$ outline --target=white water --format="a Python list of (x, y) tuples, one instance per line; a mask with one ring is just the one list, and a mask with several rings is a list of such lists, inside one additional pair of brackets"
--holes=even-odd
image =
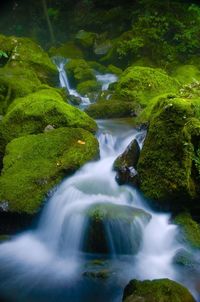
[[(152, 218), (146, 228), (142, 221), (138, 221), (138, 225), (141, 235), (141, 247), (136, 256), (131, 255), (127, 258), (122, 255), (117, 255), (120, 248), (116, 248), (116, 238), (121, 237), (121, 242), (117, 241), (117, 246), (122, 245), (124, 252), (123, 240), (127, 235), (119, 223), (117, 227), (109, 228), (107, 234), (110, 244), (110, 254), (112, 265), (117, 272), (116, 274), (120, 280), (120, 284), (126, 284), (131, 278), (144, 279), (168, 278), (179, 281), (179, 277), (172, 263), (173, 258), (180, 245), (176, 240), (177, 230), (176, 226), (169, 224), (169, 215), (153, 213), (147, 206), (145, 201), (137, 190), (127, 186), (119, 186), (115, 180), (115, 173), (112, 169), (113, 162), (118, 155), (122, 153), (128, 144), (136, 137), (141, 147), (144, 139), (144, 132), (139, 132), (122, 122), (104, 121), (98, 121), (99, 131), (98, 138), (100, 146), (100, 160), (87, 164), (71, 177), (63, 181), (45, 207), (36, 229), (17, 236), (11, 240), (0, 245), (0, 292), (12, 301), (73, 301), (71, 302), (94, 301), (95, 294), (92, 301), (82, 296), (77, 298), (77, 286), (76, 292), (65, 287), (71, 283), (79, 284), (85, 265), (87, 256), (82, 251), (83, 244), (87, 223), (86, 209), (95, 204), (104, 203), (111, 203), (117, 207), (122, 205), (142, 209), (151, 214)], [(106, 296), (108, 301), (121, 301), (122, 292), (115, 297), (110, 299)], [(64, 299), (56, 292), (57, 287), (60, 294), (64, 290)], [(101, 291), (98, 287), (97, 294), (101, 302)], [(45, 296), (46, 291), (54, 296), (50, 298)], [(40, 290), (40, 300), (36, 294)], [(135, 241), (134, 231), (131, 240)], [(94, 285), (89, 289), (92, 293)], [(70, 298), (66, 299), (69, 291)], [(66, 88), (69, 82), (65, 82)], [(113, 279), (113, 284), (117, 283)]]
[(69, 81), (66, 74), (65, 68), (66, 62), (67, 64), (67, 59), (64, 59), (59, 57), (55, 57), (54, 56), (53, 61), (57, 67), (59, 73), (59, 77), (60, 87), (62, 88), (66, 88), (70, 95), (74, 96), (81, 99), (82, 105), (83, 107), (89, 105), (90, 103), (90, 99), (87, 97), (81, 96), (76, 90), (71, 88), (69, 82)]
[[(81, 101), (81, 107), (83, 108), (91, 104), (91, 103), (90, 99), (86, 96), (83, 96), (79, 94), (76, 90), (71, 88), (65, 69), (65, 66), (67, 62), (67, 59), (64, 59), (60, 57), (54, 57), (53, 60), (54, 63), (57, 67), (59, 73), (59, 77), (60, 87), (65, 88), (66, 88), (70, 95), (74, 96), (80, 99)], [(101, 83), (102, 87), (102, 91), (104, 91), (108, 89), (109, 85), (117, 81), (118, 77), (116, 75), (108, 73), (109, 74), (96, 74), (96, 79)]]
[(104, 91), (108, 89), (110, 84), (117, 82), (118, 77), (116, 75), (112, 74), (108, 74), (110, 73), (102, 75), (101, 74), (97, 74), (96, 77), (98, 81), (102, 84), (102, 91)]

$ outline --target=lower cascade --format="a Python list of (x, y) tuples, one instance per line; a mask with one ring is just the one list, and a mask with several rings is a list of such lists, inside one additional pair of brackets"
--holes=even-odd
[(31, 231), (15, 236), (12, 240), (0, 245), (0, 291), (7, 300), (15, 301), (122, 301), (122, 287), (132, 278), (142, 279), (168, 278), (179, 281), (179, 277), (173, 266), (172, 259), (180, 246), (176, 239), (177, 227), (168, 223), (170, 217), (165, 214), (155, 214), (147, 206), (137, 190), (125, 185), (119, 186), (115, 180), (115, 173), (112, 168), (115, 159), (133, 139), (137, 139), (141, 146), (141, 139), (144, 135), (144, 131), (138, 131), (123, 123), (115, 122), (99, 121), (99, 130), (98, 137), (100, 145), (101, 156), (100, 160), (86, 164), (74, 175), (66, 180), (57, 188), (44, 209), (37, 227)]

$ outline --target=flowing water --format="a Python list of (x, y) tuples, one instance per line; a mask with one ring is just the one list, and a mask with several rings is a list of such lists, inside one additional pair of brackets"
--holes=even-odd
[[(100, 157), (98, 161), (88, 163), (72, 176), (64, 180), (56, 189), (53, 195), (46, 204), (37, 226), (33, 229), (16, 236), (11, 240), (0, 245), (0, 292), (5, 301), (28, 302), (64, 301), (77, 302), (118, 302), (122, 301), (123, 288), (131, 278), (144, 279), (168, 278), (185, 283), (192, 290), (192, 286), (173, 265), (173, 257), (181, 247), (177, 240), (178, 228), (174, 225), (169, 223), (170, 215), (153, 213), (147, 205), (145, 200), (136, 189), (124, 185), (120, 186), (116, 183), (113, 168), (113, 163), (117, 156), (122, 153), (127, 146), (133, 139), (137, 139), (141, 149), (145, 138), (145, 131), (139, 131), (122, 121), (110, 121), (98, 121), (99, 131), (97, 135), (100, 146)], [(118, 218), (107, 220), (101, 227), (101, 233), (105, 238), (100, 238), (106, 245), (106, 251), (101, 251), (102, 246), (98, 247), (98, 242), (92, 242), (98, 249), (93, 253), (89, 245), (94, 237), (88, 237), (91, 221), (89, 215), (96, 206), (111, 209)], [(135, 218), (129, 223), (125, 223), (120, 217), (122, 212), (130, 220), (130, 213), (141, 213)], [(69, 85), (62, 67), (60, 71), (61, 86), (64, 82), (69, 90)]]

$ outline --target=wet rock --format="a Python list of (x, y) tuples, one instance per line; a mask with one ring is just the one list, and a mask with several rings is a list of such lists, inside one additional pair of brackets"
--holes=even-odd
[(117, 181), (120, 185), (125, 184), (138, 185), (139, 180), (137, 170), (137, 164), (139, 159), (140, 153), (140, 147), (136, 139), (134, 139), (129, 145), (123, 153), (115, 160), (114, 165), (114, 170), (117, 171), (116, 178)]
[(110, 254), (114, 253), (119, 254), (134, 254), (138, 252), (142, 239), (142, 232), (141, 225), (146, 225), (149, 221), (151, 219), (151, 215), (143, 210), (124, 205), (117, 205), (109, 203), (101, 203), (92, 205), (87, 211), (88, 222), (85, 234), (83, 250), (86, 252), (95, 253)]
[(162, 302), (195, 302), (195, 300), (191, 294), (188, 289), (176, 282), (168, 279), (159, 279), (151, 281), (149, 280), (142, 281), (134, 280), (130, 281), (128, 285), (125, 288), (123, 298), (123, 302)]

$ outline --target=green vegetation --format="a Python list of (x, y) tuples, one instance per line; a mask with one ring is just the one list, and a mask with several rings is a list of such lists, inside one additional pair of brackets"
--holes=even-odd
[(15, 98), (22, 97), (36, 91), (37, 90), (41, 87), (41, 83), (39, 79), (37, 77), (34, 71), (21, 67), (10, 67), (4, 66), (6, 67), (0, 68), (0, 114), (5, 114), (9, 105)]
[(159, 69), (152, 68), (146, 67), (137, 66), (133, 67), (130, 67), (123, 72), (116, 87), (116, 92), (123, 100), (130, 101), (138, 103), (142, 107), (147, 106), (149, 101), (154, 97), (159, 95), (163, 93), (176, 93), (180, 87), (180, 84), (174, 79), (170, 77), (163, 71)]
[(4, 165), (0, 182), (1, 191), (0, 196), (1, 202), (8, 202), (8, 211), (15, 212), (32, 214), (38, 212), (48, 192), (66, 176), (75, 171), (81, 166), (90, 160), (93, 160), (98, 157), (98, 144), (96, 138), (90, 133), (85, 130), (77, 128), (60, 128), (42, 134), (25, 136), (14, 140), (6, 146), (6, 155), (4, 158)]
[(52, 89), (43, 89), (39, 91), (29, 95), (23, 98), (19, 98), (14, 101), (9, 108), (7, 113), (4, 117), (2, 121), (2, 133), (4, 138), (8, 142), (17, 137), (29, 134), (35, 134), (43, 132), (46, 126), (50, 125), (55, 128), (64, 127), (77, 127), (85, 129), (92, 132), (95, 132), (97, 128), (96, 123), (86, 114), (78, 109), (64, 102), (61, 96), (55, 89), (51, 88)]
[(92, 80), (95, 81), (96, 79), (93, 71), (85, 60), (81, 59), (72, 59), (67, 62), (66, 66), (65, 66), (67, 74), (71, 83), (75, 86), (80, 83), (88, 80)]
[(195, 302), (195, 300), (187, 289), (178, 283), (174, 281), (167, 279), (160, 279), (156, 280), (151, 280), (153, 281), (147, 280), (143, 281), (133, 280), (126, 286), (124, 293), (123, 302), (137, 302), (141, 301), (146, 302), (167, 302), (171, 301), (176, 302)]
[(195, 221), (194, 221), (189, 213), (182, 213), (175, 217), (174, 222), (176, 224), (180, 227), (180, 236), (178, 237), (180, 242), (184, 243), (190, 246), (190, 247), (200, 249), (200, 225)]
[(138, 170), (140, 177), (142, 191), (149, 197), (155, 200), (157, 200), (160, 206), (176, 208), (177, 207), (184, 207), (185, 203), (189, 200), (197, 197), (197, 192), (195, 187), (195, 183), (197, 180), (193, 174), (194, 144), (192, 137), (186, 129), (189, 122), (193, 124), (191, 118), (194, 114), (194, 107), (191, 101), (186, 99), (174, 98), (170, 99), (166, 98), (161, 98), (153, 108), (148, 133), (141, 154), (138, 165)]
[(135, 105), (129, 102), (124, 102), (116, 100), (103, 100), (93, 104), (92, 104), (86, 109), (86, 113), (93, 118), (98, 119), (113, 118), (117, 118), (134, 116), (135, 112)]

